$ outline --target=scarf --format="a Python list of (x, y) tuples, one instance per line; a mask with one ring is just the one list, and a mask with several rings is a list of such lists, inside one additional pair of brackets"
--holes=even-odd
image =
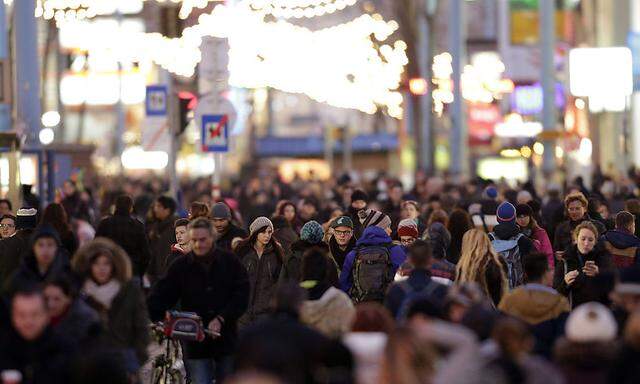
[(93, 280), (89, 279), (85, 283), (82, 291), (89, 296), (90, 296), (99, 303), (103, 305), (106, 309), (110, 309), (113, 300), (120, 291), (121, 285), (116, 279), (113, 279), (107, 283), (102, 285), (97, 285)]

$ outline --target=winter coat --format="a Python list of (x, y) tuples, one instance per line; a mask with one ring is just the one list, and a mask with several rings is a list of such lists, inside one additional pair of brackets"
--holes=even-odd
[(310, 249), (315, 248), (319, 249), (327, 253), (327, 281), (329, 285), (338, 287), (338, 271), (336, 263), (330, 256), (328, 246), (324, 243), (312, 244), (302, 240), (299, 240), (291, 246), (291, 252), (285, 261), (280, 276), (280, 282), (289, 281), (299, 282), (301, 278), (301, 271), (302, 259), (305, 252)]
[(410, 274), (407, 280), (391, 285), (385, 299), (385, 306), (395, 318), (398, 316), (407, 294), (400, 284), (408, 284), (411, 286), (412, 292), (418, 292), (425, 288), (428, 284), (436, 284), (429, 296), (429, 299), (432, 299), (434, 304), (441, 306), (448, 291), (448, 287), (433, 280), (432, 280), (430, 271), (423, 269), (414, 269)]
[(609, 375), (609, 382), (619, 384), (631, 384), (640, 383), (640, 366), (638, 363), (640, 360), (640, 349), (628, 344), (622, 345), (622, 347), (616, 357)]
[(13, 329), (7, 330), (0, 334), (0, 372), (7, 370), (19, 370), (22, 374), (21, 384), (66, 384), (71, 382), (70, 371), (70, 362), (74, 351), (72, 346), (64, 339), (58, 337), (51, 328), (47, 328), (42, 335), (33, 341), (26, 341)]
[(72, 231), (68, 231), (63, 233), (59, 233), (61, 243), (61, 247), (67, 251), (69, 255), (73, 255), (77, 250), (79, 246), (78, 238), (76, 236)]
[(616, 353), (615, 345), (608, 343), (581, 343), (571, 342), (566, 339), (560, 339), (556, 344), (554, 348), (554, 359), (557, 365), (563, 374), (566, 384), (603, 384), (608, 383), (608, 375), (613, 365)]
[(143, 293), (140, 284), (137, 280), (130, 280), (122, 285), (112, 302), (110, 308), (106, 308), (101, 304), (89, 296), (83, 296), (88, 304), (102, 316), (106, 333), (106, 342), (116, 347), (134, 351), (140, 365), (144, 364), (148, 356), (147, 351), (147, 347), (150, 341), (149, 328), (150, 323)]
[(564, 335), (564, 326), (569, 312), (571, 308), (567, 299), (552, 288), (536, 284), (525, 284), (504, 295), (497, 309), (504, 313), (524, 321), (529, 324), (536, 340), (533, 352), (550, 358), (555, 340)]
[(39, 271), (35, 255), (31, 251), (23, 260), (20, 266), (8, 280), (5, 286), (5, 292), (10, 294), (21, 288), (28, 287), (35, 285), (44, 283), (46, 281), (65, 275), (71, 275), (71, 270), (67, 254), (63, 251), (58, 251), (52, 263), (47, 271), (43, 274)]
[(53, 330), (55, 334), (68, 341), (73, 345), (77, 346), (89, 343), (100, 334), (102, 326), (99, 316), (96, 311), (89, 306), (83, 299), (75, 299), (71, 304), (67, 311), (53, 326)]
[(8, 280), (19, 267), (23, 258), (30, 252), (30, 239), (33, 233), (33, 229), (21, 229), (12, 237), (0, 240), (0, 285), (5, 285)]
[(443, 260), (446, 256), (449, 248), (451, 244), (451, 235), (447, 229), (442, 223), (436, 222), (431, 225), (428, 230), (428, 239), (431, 244), (434, 259)]
[(287, 226), (282, 228), (276, 229), (273, 234), (276, 239), (281, 245), (286, 255), (290, 255), (292, 245), (299, 240), (299, 238), (295, 230), (289, 226)]
[(334, 287), (329, 287), (319, 299), (315, 300), (308, 300), (303, 303), (300, 315), (301, 322), (331, 338), (336, 338), (349, 331), (351, 327), (351, 323), (355, 315), (355, 309), (350, 297), (340, 290)]
[(573, 243), (573, 232), (578, 225), (584, 221), (589, 221), (594, 224), (598, 231), (598, 237), (606, 232), (605, 226), (600, 222), (596, 220), (592, 220), (586, 213), (582, 219), (575, 221), (566, 220), (557, 226), (554, 237), (553, 249), (558, 250), (564, 250), (570, 247)]
[(244, 230), (240, 228), (232, 223), (230, 223), (227, 231), (218, 238), (215, 243), (217, 249), (218, 248), (224, 250), (228, 252), (232, 252), (232, 241), (237, 238), (243, 239), (247, 237), (248, 233)]
[(561, 199), (553, 198), (555, 199), (550, 199), (543, 205), (541, 210), (542, 218), (542, 222), (538, 223), (546, 229), (548, 234), (555, 234), (556, 227), (558, 226), (563, 219), (564, 213), (564, 204)]
[(338, 266), (339, 270), (342, 270), (346, 256), (355, 248), (356, 244), (356, 240), (355, 236), (352, 236), (350, 241), (345, 249), (346, 250), (342, 250), (338, 244), (334, 236), (331, 236), (328, 243), (329, 244), (329, 248), (331, 255), (335, 261)]
[(182, 256), (183, 256), (189, 253), (187, 252), (181, 248), (180, 248), (178, 244), (172, 244), (170, 252), (166, 259), (165, 263), (165, 267), (168, 271), (169, 266), (177, 259)]
[(624, 268), (640, 262), (639, 254), (640, 256), (640, 238), (629, 232), (622, 230), (609, 230), (601, 238), (607, 251), (611, 254), (613, 263), (619, 268)]
[(553, 249), (549, 238), (546, 231), (540, 227), (536, 227), (529, 233), (525, 230), (522, 232), (526, 234), (525, 235), (533, 240), (533, 244), (536, 251), (543, 254), (547, 257), (548, 263), (550, 268), (553, 269), (555, 265), (555, 259)]
[(171, 245), (175, 243), (175, 232), (173, 226), (176, 219), (172, 216), (164, 220), (152, 223), (148, 229), (148, 236), (151, 253), (151, 256), (147, 272), (151, 282), (153, 283), (166, 273), (166, 259), (169, 253), (170, 253)]
[(432, 277), (438, 281), (448, 283), (455, 281), (456, 275), (456, 266), (450, 262), (444, 259), (434, 259), (431, 264), (429, 268)]
[(318, 332), (300, 323), (295, 315), (287, 313), (275, 313), (243, 330), (235, 353), (234, 364), (236, 371), (252, 371), (258, 369), (262, 372), (273, 375), (287, 383), (311, 384), (325, 382), (320, 379), (316, 379), (317, 373), (323, 371), (332, 342), (329, 339)]
[(396, 271), (405, 260), (406, 255), (401, 246), (396, 245), (392, 245), (392, 240), (382, 228), (376, 227), (369, 227), (365, 229), (361, 238), (357, 240), (355, 249), (350, 252), (347, 256), (340, 275), (340, 287), (344, 292), (349, 293), (353, 284), (353, 268), (355, 265), (357, 253), (359, 248), (373, 245), (376, 246), (388, 246), (390, 250), (390, 255), (392, 266), (391, 276), (395, 275)]
[[(519, 227), (514, 223), (501, 222), (493, 228), (493, 232), (498, 240), (508, 240), (512, 239), (517, 236), (520, 232)], [(521, 236), (518, 242), (518, 246), (520, 251), (521, 259), (522, 261), (534, 249), (534, 245), (531, 239), (530, 239), (525, 236)]]
[[(580, 254), (575, 245), (568, 249), (565, 254), (563, 259), (556, 264), (554, 275), (553, 287), (560, 293), (568, 297), (573, 308), (583, 303), (591, 301), (599, 301), (603, 294), (602, 287), (598, 287), (597, 280), (593, 277), (589, 277), (582, 272), (584, 266), (586, 261), (594, 261), (599, 269), (599, 275), (609, 272), (613, 272), (615, 268), (612, 263), (610, 256), (601, 244), (597, 244), (589, 254), (585, 255)], [(565, 274), (576, 269), (579, 273), (571, 285), (567, 286), (564, 279)]]
[(244, 248), (236, 250), (236, 255), (241, 263), (246, 269), (250, 285), (249, 304), (246, 313), (240, 318), (239, 323), (241, 328), (264, 317), (271, 312), (271, 307), (272, 301), (275, 296), (278, 283), (283, 267), (283, 263), (281, 257), (283, 250), (274, 248), (279, 246), (272, 242), (265, 247), (262, 256), (258, 257), (257, 252), (252, 245)]
[(246, 270), (234, 255), (228, 252), (213, 248), (207, 256), (197, 256), (192, 252), (178, 259), (170, 266), (166, 276), (160, 279), (149, 296), (148, 303), (151, 321), (159, 321), (164, 319), (165, 312), (174, 308), (179, 302), (182, 310), (194, 312), (201, 316), (205, 328), (215, 317), (220, 316), (224, 319), (220, 337), (215, 339), (207, 338), (201, 343), (193, 342), (184, 343), (185, 357), (191, 359), (197, 359), (226, 356), (233, 351), (237, 336), (237, 321), (247, 309), (250, 287)]
[(129, 215), (113, 215), (101, 220), (96, 231), (96, 237), (104, 237), (113, 241), (125, 250), (132, 264), (134, 275), (140, 277), (145, 273), (151, 257), (149, 245), (144, 226), (141, 222)]

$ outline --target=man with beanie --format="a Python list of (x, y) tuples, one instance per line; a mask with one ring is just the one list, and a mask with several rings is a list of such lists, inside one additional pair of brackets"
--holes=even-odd
[[(296, 282), (300, 282), (301, 275), (300, 270), (303, 256), (306, 251), (310, 249), (318, 249), (327, 254), (329, 250), (327, 245), (323, 242), (324, 232), (321, 224), (315, 221), (308, 221), (302, 228), (300, 234), (300, 240), (292, 244), (291, 248), (291, 252), (284, 264), (280, 277), (280, 282), (289, 280)], [(327, 278), (330, 285), (334, 286), (338, 286), (338, 271), (336, 263), (327, 255), (326, 259), (327, 265)]]
[(96, 231), (96, 237), (104, 237), (110, 239), (125, 250), (131, 261), (134, 277), (142, 278), (149, 262), (151, 253), (144, 226), (141, 222), (132, 216), (133, 208), (133, 201), (131, 197), (127, 195), (121, 195), (116, 198), (114, 214), (101, 220)]
[(245, 239), (249, 234), (244, 230), (232, 223), (232, 217), (230, 208), (224, 202), (219, 202), (214, 204), (211, 211), (211, 217), (213, 225), (218, 235), (216, 242), (216, 247), (224, 250), (230, 252), (232, 251), (232, 245), (235, 239)]
[(10, 277), (20, 264), (21, 260), (29, 250), (30, 239), (37, 224), (37, 210), (33, 208), (20, 208), (16, 215), (16, 234), (9, 238), (4, 239), (0, 241), (0, 284), (3, 284)]
[(44, 225), (36, 229), (31, 239), (31, 245), (27, 254), (21, 261), (20, 266), (6, 282), (5, 291), (10, 294), (18, 290), (43, 283), (48, 280), (62, 276), (71, 272), (70, 268), (69, 259), (66, 253), (60, 251), (60, 240), (58, 234), (52, 226)]
[(348, 208), (348, 212), (354, 224), (354, 235), (357, 239), (362, 233), (364, 229), (362, 222), (360, 218), (360, 212), (365, 211), (369, 202), (369, 196), (363, 189), (357, 189), (352, 192), (351, 198), (351, 202)]
[(328, 242), (331, 255), (337, 264), (340, 271), (344, 264), (347, 254), (352, 251), (356, 244), (356, 239), (354, 235), (354, 224), (352, 220), (349, 216), (342, 216), (335, 219), (331, 222), (331, 228), (333, 233)]
[(369, 225), (364, 231), (362, 236), (356, 243), (356, 248), (347, 255), (340, 277), (340, 286), (342, 290), (349, 294), (354, 302), (376, 301), (383, 302), (388, 286), (392, 283), (397, 270), (407, 257), (401, 246), (393, 244), (390, 236), (391, 219), (379, 211), (370, 210), (368, 217), (364, 223)]
[(511, 290), (524, 282), (524, 275), (522, 261), (533, 250), (533, 242), (521, 233), (516, 221), (517, 214), (516, 209), (510, 202), (504, 202), (498, 206), (496, 213), (498, 224), (494, 228), (493, 232), (489, 233), (489, 237), (495, 250), (507, 264), (509, 273), (509, 286)]

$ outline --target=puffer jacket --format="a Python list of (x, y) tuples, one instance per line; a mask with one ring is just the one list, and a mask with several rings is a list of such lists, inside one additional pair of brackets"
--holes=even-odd
[(249, 305), (245, 314), (240, 318), (238, 323), (241, 328), (267, 316), (270, 312), (272, 299), (274, 298), (276, 291), (283, 264), (281, 257), (283, 251), (279, 245), (272, 242), (265, 247), (262, 255), (259, 258), (253, 245), (236, 250), (236, 254), (238, 259), (245, 268), (248, 274), (250, 286)]

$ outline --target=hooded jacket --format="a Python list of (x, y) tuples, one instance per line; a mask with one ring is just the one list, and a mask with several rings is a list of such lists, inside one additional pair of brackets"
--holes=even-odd
[[(515, 223), (511, 222), (502, 222), (494, 227), (493, 232), (496, 236), (497, 239), (504, 240), (509, 240), (515, 237), (520, 233), (520, 229)], [(521, 258), (523, 259), (533, 250), (534, 246), (532, 240), (522, 235), (518, 241), (518, 245), (520, 252)]]
[(355, 315), (355, 308), (350, 298), (343, 291), (330, 286), (318, 300), (308, 300), (303, 303), (300, 315), (301, 322), (331, 338), (336, 338), (344, 334), (350, 330), (352, 321)]
[(628, 267), (639, 262), (638, 256), (640, 251), (640, 238), (629, 232), (621, 230), (609, 230), (601, 238), (604, 242), (605, 247), (612, 255), (614, 264), (620, 268)]
[(553, 345), (558, 338), (564, 335), (564, 326), (569, 312), (571, 308), (567, 299), (552, 288), (537, 284), (525, 284), (504, 295), (497, 309), (504, 313), (524, 321), (530, 325), (536, 340), (534, 352), (550, 357)]
[(299, 240), (291, 245), (291, 251), (284, 264), (279, 280), (281, 282), (289, 280), (296, 282), (300, 281), (301, 268), (303, 255), (308, 249), (317, 248), (327, 253), (327, 283), (332, 286), (338, 287), (338, 271), (336, 263), (328, 253), (329, 249), (327, 245), (322, 242), (315, 244), (308, 243), (307, 241)]
[(361, 238), (357, 240), (355, 249), (350, 252), (346, 257), (340, 277), (340, 288), (345, 292), (349, 292), (353, 284), (353, 279), (352, 270), (354, 266), (358, 248), (369, 246), (377, 246), (384, 245), (390, 247), (390, 255), (392, 266), (392, 274), (394, 275), (399, 267), (406, 260), (406, 255), (401, 246), (392, 244), (392, 240), (383, 228), (373, 226), (365, 229)]

